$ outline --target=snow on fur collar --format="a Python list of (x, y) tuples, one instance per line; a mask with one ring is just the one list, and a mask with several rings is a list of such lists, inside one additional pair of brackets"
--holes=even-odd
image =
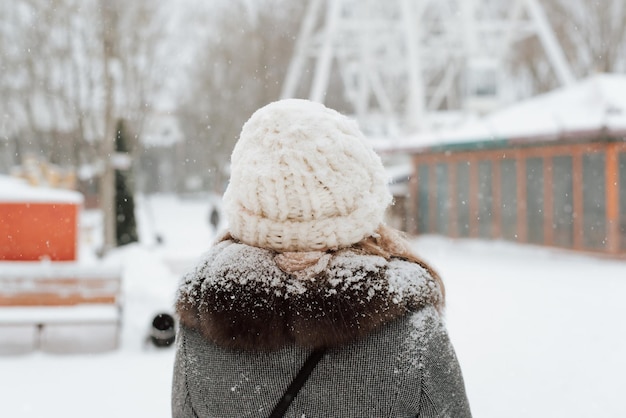
[(365, 255), (349, 249), (323, 255), (318, 261), (296, 272), (288, 273), (280, 269), (279, 253), (230, 241), (222, 241), (212, 248), (195, 269), (184, 276), (178, 292), (176, 307), (182, 325), (197, 330), (207, 339), (222, 347), (247, 350), (269, 350), (292, 344), (310, 347), (331, 347), (346, 344), (363, 337), (382, 325), (428, 305), (442, 306), (442, 296), (439, 286), (426, 270), (417, 264), (398, 259), (386, 260), (380, 256)]

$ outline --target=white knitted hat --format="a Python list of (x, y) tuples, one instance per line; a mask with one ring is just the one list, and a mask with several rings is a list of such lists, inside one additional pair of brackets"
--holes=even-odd
[(309, 251), (347, 247), (373, 234), (383, 220), (384, 213), (392, 198), (386, 183), (386, 174), (381, 161), (354, 121), (321, 104), (301, 99), (288, 99), (271, 103), (256, 111), (244, 125), (231, 157), (231, 178), (224, 195), (223, 203), (232, 236), (249, 245), (281, 251)]

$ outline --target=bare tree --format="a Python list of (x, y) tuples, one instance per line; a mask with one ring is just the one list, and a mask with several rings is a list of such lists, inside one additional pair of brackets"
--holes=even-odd
[[(555, 33), (576, 76), (582, 78), (597, 72), (626, 72), (626, 4), (621, 0), (598, 0), (594, 1), (578, 0), (547, 0), (542, 2)], [(520, 43), (514, 53), (511, 65), (517, 75), (525, 77), (529, 80), (535, 93), (547, 91), (558, 85), (556, 78), (550, 69), (537, 39), (531, 38)]]
[[(0, 53), (2, 57), (3, 76), (0, 80), (0, 107), (11, 123), (0, 125), (3, 135), (17, 137), (15, 147), (21, 154), (29, 150), (39, 153), (52, 161), (75, 167), (85, 163), (101, 169), (101, 203), (109, 226), (112, 202), (111, 193), (113, 181), (111, 162), (115, 122), (120, 116), (129, 121), (135, 132), (140, 132), (146, 113), (151, 111), (155, 99), (163, 88), (159, 78), (164, 76), (162, 69), (167, 67), (161, 46), (167, 15), (160, 4), (147, 0), (128, 2), (113, 0), (16, 0), (0, 4)], [(115, 239), (109, 228), (105, 228), (105, 247), (111, 246)]]
[[(101, 187), (101, 203), (105, 217), (105, 249), (115, 246), (114, 171), (111, 160), (115, 134), (114, 128), (117, 120), (121, 118), (130, 122), (136, 138), (141, 133), (147, 114), (152, 111), (162, 83), (161, 79), (166, 71), (167, 63), (159, 62), (159, 58), (167, 58), (161, 55), (161, 43), (164, 39), (163, 27), (167, 17), (163, 12), (163, 8), (148, 0), (129, 2), (101, 0), (102, 24), (101, 38), (103, 42), (102, 56), (104, 93), (104, 135), (101, 141), (101, 155), (104, 159), (104, 169)], [(138, 150), (137, 145), (131, 148)]]
[(554, 0), (545, 5), (551, 15), (567, 55), (580, 77), (597, 72), (621, 72), (626, 71), (626, 10), (626, 5), (623, 0), (597, 0), (593, 1), (573, 0)]
[(279, 98), (282, 84), (291, 56), (304, 8), (304, 4), (282, 0), (266, 0), (255, 2), (237, 0), (216, 10), (208, 24), (212, 31), (206, 35), (200, 47), (194, 66), (190, 70), (190, 85), (179, 112), (187, 140), (187, 153), (191, 159), (188, 163), (189, 169), (201, 171), (215, 190), (221, 193), (231, 150), (246, 119), (259, 107)]

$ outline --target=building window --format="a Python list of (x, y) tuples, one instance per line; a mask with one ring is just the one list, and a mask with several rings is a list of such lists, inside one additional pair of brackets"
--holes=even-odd
[(619, 153), (619, 218), (620, 246), (621, 250), (626, 250), (626, 152)]
[(492, 225), (493, 191), (492, 165), (491, 161), (480, 161), (478, 165), (478, 227), (479, 237), (484, 238), (492, 238)]
[(428, 164), (419, 164), (417, 172), (418, 173), (417, 186), (417, 212), (416, 216), (417, 228), (417, 233), (425, 233), (429, 232), (429, 168)]
[(436, 223), (435, 227), (437, 232), (444, 235), (448, 234), (448, 228), (450, 212), (449, 186), (448, 169), (447, 163), (439, 163), (435, 165), (436, 183), (436, 190), (437, 202), (436, 211), (437, 209), (436, 218)]
[(517, 175), (516, 171), (517, 167), (516, 161), (511, 159), (504, 159), (500, 161), (501, 167), (501, 219), (502, 223), (501, 228), (503, 238), (511, 240), (517, 240), (517, 208), (518, 204), (517, 199)]
[(458, 235), (461, 237), (469, 237), (470, 233), (470, 206), (469, 202), (470, 198), (470, 163), (466, 161), (456, 163), (456, 172), (457, 200), (456, 204), (457, 208), (457, 225)]
[(604, 249), (606, 245), (606, 201), (605, 178), (605, 157), (604, 153), (591, 153), (583, 155), (582, 161), (583, 171), (583, 244), (586, 248), (595, 249)]
[(553, 160), (553, 189), (552, 189), (554, 205), (553, 219), (554, 237), (554, 244), (558, 246), (569, 248), (573, 246), (573, 188), (572, 165), (572, 156), (556, 156)]
[(544, 208), (544, 194), (543, 159), (534, 157), (527, 159), (526, 163), (527, 207), (527, 218), (528, 242), (539, 244), (543, 244), (544, 238), (544, 216), (543, 212)]

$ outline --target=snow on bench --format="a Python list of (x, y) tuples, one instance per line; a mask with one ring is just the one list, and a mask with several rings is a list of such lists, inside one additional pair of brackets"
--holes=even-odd
[[(86, 265), (75, 262), (0, 262), (0, 326), (36, 326), (39, 331), (46, 325), (59, 325), (114, 324), (119, 335), (122, 313), (121, 268), (108, 265)], [(116, 347), (118, 337), (116, 334)]]
[(55, 324), (56, 325), (68, 325), (90, 323), (101, 323), (105, 324), (116, 323), (121, 318), (118, 306), (76, 305), (78, 306), (42, 306), (44, 307), (3, 306), (0, 310), (0, 324), (9, 325)]

